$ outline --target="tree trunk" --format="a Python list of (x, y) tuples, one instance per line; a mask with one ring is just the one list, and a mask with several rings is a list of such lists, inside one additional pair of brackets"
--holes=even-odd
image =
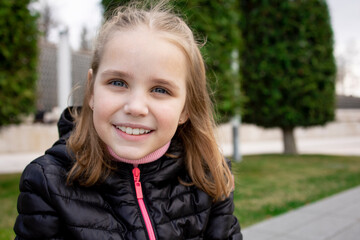
[(282, 128), (283, 138), (284, 154), (296, 155), (297, 154), (297, 150), (296, 143), (294, 135), (294, 128), (292, 127), (288, 127), (290, 128)]

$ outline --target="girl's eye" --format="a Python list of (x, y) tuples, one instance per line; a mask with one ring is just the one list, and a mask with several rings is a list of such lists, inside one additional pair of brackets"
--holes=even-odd
[(159, 87), (157, 87), (153, 89), (152, 92), (164, 94), (169, 94), (169, 93), (166, 89)]
[(110, 84), (115, 86), (122, 87), (126, 87), (126, 83), (124, 81), (118, 80), (114, 80), (110, 82)]

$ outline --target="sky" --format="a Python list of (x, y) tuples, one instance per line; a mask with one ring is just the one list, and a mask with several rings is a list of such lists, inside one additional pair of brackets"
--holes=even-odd
[(72, 47), (75, 50), (79, 49), (81, 32), (83, 27), (87, 28), (90, 37), (94, 38), (102, 22), (102, 6), (100, 0), (38, 0), (38, 2), (34, 3), (32, 7), (38, 10), (47, 2), (49, 5), (52, 13), (52, 17), (56, 23), (56, 27), (50, 31), (49, 40), (56, 43), (59, 37), (59, 32), (67, 28), (69, 31), (69, 40)]
[(347, 44), (356, 43), (360, 48), (360, 27), (358, 24), (360, 21), (360, 0), (327, 0), (333, 29), (335, 37), (335, 45), (337, 51), (344, 51)]
[(330, 13), (331, 21), (334, 33), (335, 47), (335, 56), (340, 57), (345, 60), (348, 73), (343, 84), (338, 84), (337, 89), (338, 93), (342, 93), (346, 95), (351, 95), (360, 97), (360, 24), (359, 26), (360, 18), (360, 0), (327, 0)]
[[(360, 96), (360, 19), (360, 0), (327, 0), (330, 13), (331, 21), (334, 33), (335, 49), (335, 56), (341, 56), (346, 59), (349, 70), (348, 83), (342, 86), (345, 94), (350, 95), (355, 95)], [(102, 8), (100, 0), (39, 0), (39, 3), (34, 4), (34, 8), (39, 9), (44, 2), (48, 2), (51, 7), (53, 13), (53, 17), (58, 24), (57, 28), (50, 31), (50, 41), (57, 43), (59, 32), (67, 27), (69, 30), (69, 38), (71, 46), (75, 50), (79, 49), (81, 31), (83, 27), (87, 28), (90, 38), (94, 38), (102, 21)]]

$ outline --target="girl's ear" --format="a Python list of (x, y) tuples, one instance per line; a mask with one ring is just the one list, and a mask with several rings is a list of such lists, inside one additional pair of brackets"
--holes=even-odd
[(189, 118), (186, 110), (184, 109), (180, 116), (179, 123), (179, 125), (184, 124), (188, 119)]
[[(88, 70), (87, 79), (88, 82), (87, 83), (89, 88), (91, 85), (91, 81), (93, 81), (93, 71), (94, 70), (90, 69)], [(94, 105), (93, 92), (92, 94), (91, 92), (91, 96), (88, 105), (89, 103), (89, 106), (93, 111)]]

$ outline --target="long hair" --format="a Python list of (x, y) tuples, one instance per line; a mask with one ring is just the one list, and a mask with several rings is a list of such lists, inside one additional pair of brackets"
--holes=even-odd
[(233, 186), (232, 176), (228, 166), (219, 150), (214, 134), (215, 126), (212, 103), (208, 92), (204, 62), (197, 43), (191, 30), (185, 22), (168, 7), (167, 1), (159, 1), (154, 6), (146, 7), (133, 3), (127, 6), (121, 6), (114, 10), (114, 14), (104, 24), (99, 33), (92, 62), (93, 78), (87, 82), (86, 91), (84, 96), (83, 107), (80, 113), (75, 115), (75, 129), (68, 142), (69, 149), (75, 154), (76, 161), (68, 176), (68, 182), (78, 181), (82, 185), (90, 186), (104, 179), (110, 172), (112, 168), (111, 162), (104, 144), (96, 133), (93, 123), (92, 112), (88, 104), (94, 89), (94, 80), (97, 73), (102, 56), (104, 47), (114, 33), (136, 28), (140, 26), (145, 26), (159, 33), (167, 40), (179, 48), (185, 55), (187, 62), (186, 94), (185, 109), (188, 115), (188, 120), (177, 128), (177, 134), (182, 141), (185, 149), (185, 163), (192, 182), (182, 184), (193, 184), (210, 195), (216, 200), (229, 196)]

